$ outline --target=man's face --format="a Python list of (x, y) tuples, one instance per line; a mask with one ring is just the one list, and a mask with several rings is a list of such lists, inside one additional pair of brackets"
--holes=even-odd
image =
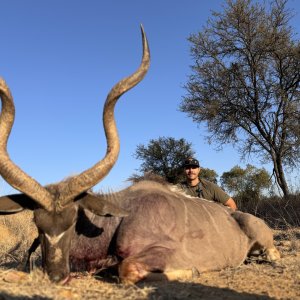
[(200, 171), (200, 167), (194, 166), (187, 166), (189, 167), (185, 167), (185, 173), (188, 180), (192, 180), (196, 179), (199, 175)]

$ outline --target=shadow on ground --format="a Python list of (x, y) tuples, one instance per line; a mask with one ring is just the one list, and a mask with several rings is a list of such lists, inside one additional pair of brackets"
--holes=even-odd
[(265, 295), (261, 295), (246, 293), (240, 293), (233, 290), (227, 288), (223, 288), (207, 286), (198, 283), (184, 282), (169, 282), (165, 283), (145, 284), (138, 284), (139, 287), (150, 287), (154, 288), (152, 292), (150, 292), (147, 298), (148, 300), (161, 299), (200, 299), (213, 300), (220, 299), (233, 299), (250, 300), (259, 299), (263, 300), (272, 299), (276, 299)]

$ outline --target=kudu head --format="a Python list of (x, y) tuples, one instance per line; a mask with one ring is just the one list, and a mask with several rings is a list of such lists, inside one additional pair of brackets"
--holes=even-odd
[(7, 152), (7, 143), (14, 120), (15, 110), (12, 96), (9, 89), (4, 80), (0, 78), (0, 95), (2, 102), (2, 109), (0, 117), (0, 175), (13, 187), (24, 194), (19, 194), (1, 197), (0, 202), (0, 213), (17, 213), (25, 208), (33, 210), (35, 223), (39, 231), (42, 251), (43, 268), (52, 281), (58, 282), (65, 281), (69, 275), (69, 254), (71, 239), (75, 231), (79, 207), (87, 209), (98, 215), (104, 215), (125, 216), (126, 212), (112, 204), (101, 200), (87, 191), (102, 180), (112, 168), (117, 160), (120, 146), (119, 139), (114, 117), (114, 107), (120, 96), (139, 83), (147, 72), (150, 62), (150, 55), (147, 40), (142, 26), (143, 54), (142, 61), (136, 72), (118, 82), (111, 90), (107, 97), (103, 111), (103, 122), (107, 143), (107, 149), (105, 157), (93, 166), (80, 174), (69, 178), (57, 184), (53, 184), (45, 187), (41, 185), (12, 162)]

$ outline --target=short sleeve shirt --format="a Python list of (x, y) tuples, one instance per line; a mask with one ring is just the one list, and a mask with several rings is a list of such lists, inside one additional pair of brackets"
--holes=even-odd
[(194, 197), (198, 197), (222, 203), (223, 204), (227, 202), (230, 197), (230, 196), (217, 185), (209, 181), (204, 179), (200, 179), (200, 181), (198, 185), (192, 187), (187, 184), (187, 182), (180, 183), (179, 186), (185, 193), (189, 195)]

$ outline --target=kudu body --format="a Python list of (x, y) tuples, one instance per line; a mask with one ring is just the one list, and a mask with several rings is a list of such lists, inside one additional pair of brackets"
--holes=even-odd
[[(119, 150), (119, 141), (113, 115), (114, 106), (119, 96), (142, 80), (148, 68), (150, 58), (146, 39), (143, 33), (143, 58), (140, 68), (131, 76), (118, 83), (109, 94), (104, 107), (104, 126), (107, 138), (107, 153), (104, 159), (88, 170), (61, 183), (43, 187), (17, 167), (10, 159), (6, 151), (6, 144), (13, 121), (14, 107), (11, 95), (4, 81), (0, 81), (0, 94), (2, 101), (2, 111), (0, 119), (1, 142), (0, 147), (0, 172), (4, 179), (23, 194), (4, 196), (0, 198), (0, 212), (16, 213), (24, 208), (34, 209), (34, 221), (39, 231), (44, 269), (53, 281), (67, 281), (70, 271), (70, 263), (77, 268), (97, 269), (117, 264), (120, 278), (124, 282), (133, 283), (146, 278), (154, 279), (161, 278), (176, 279), (182, 275), (191, 275), (195, 269), (201, 272), (220, 269), (231, 266), (237, 266), (243, 262), (249, 252), (256, 249), (264, 250), (268, 259), (275, 260), (280, 256), (273, 244), (273, 233), (263, 221), (251, 215), (240, 212), (233, 212), (228, 208), (206, 200), (187, 196), (167, 184), (150, 181), (142, 181), (120, 192), (108, 195), (89, 194), (88, 190), (102, 179), (116, 162)], [(109, 262), (107, 258), (112, 258), (113, 262)]]

